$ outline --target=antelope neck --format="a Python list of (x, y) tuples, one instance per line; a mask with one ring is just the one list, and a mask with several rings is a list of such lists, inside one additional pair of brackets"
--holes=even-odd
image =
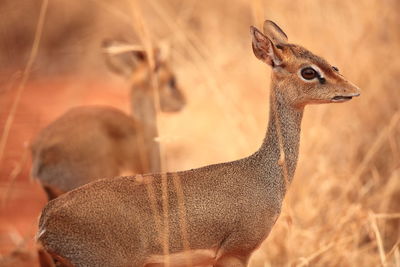
[(131, 88), (130, 96), (131, 98), (131, 108), (132, 116), (137, 119), (141, 122), (146, 124), (147, 127), (156, 128), (156, 111), (154, 102), (155, 98), (152, 93), (151, 89), (147, 88), (150, 86), (142, 85), (141, 84)]
[(157, 117), (154, 100), (155, 100), (151, 90), (144, 87), (131, 88), (131, 108), (133, 117), (140, 122), (141, 128), (137, 135), (138, 140), (138, 146), (142, 163), (143, 172), (157, 173), (161, 171), (161, 160), (159, 143), (154, 139), (159, 136), (157, 126)]
[[(288, 104), (281, 92), (283, 90), (272, 86), (271, 90), (269, 120), (267, 132), (262, 145), (260, 148), (252, 157), (256, 159), (258, 168), (262, 168), (262, 173), (266, 175), (265, 179), (275, 179), (284, 182), (280, 185), (285, 186), (285, 178), (290, 183), (293, 178), (298, 158), (299, 146), (300, 139), (301, 123), (303, 115), (304, 107), (296, 108)], [(283, 155), (281, 155), (282, 151), (283, 149)]]

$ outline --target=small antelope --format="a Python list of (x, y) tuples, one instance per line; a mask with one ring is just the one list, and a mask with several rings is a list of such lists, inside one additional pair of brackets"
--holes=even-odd
[[(126, 76), (131, 76), (131, 93), (132, 117), (111, 107), (99, 106), (90, 106), (73, 108), (42, 130), (31, 145), (32, 163), (32, 176), (39, 179), (50, 200), (66, 192), (82, 185), (100, 178), (117, 176), (127, 171), (131, 173), (160, 172), (160, 159), (159, 144), (153, 139), (158, 136), (156, 121), (156, 112), (151, 81), (152, 70), (150, 69), (146, 54), (143, 50), (124, 45), (116, 45), (107, 41), (103, 46), (113, 51), (107, 51), (106, 58), (109, 67), (117, 72)], [(155, 73), (158, 77), (159, 84), (158, 91), (161, 112), (178, 112), (185, 104), (185, 99), (177, 84), (174, 74), (164, 60), (157, 58)]]
[(337, 68), (300, 46), (288, 43), (286, 34), (272, 21), (265, 21), (263, 33), (251, 26), (252, 45), (255, 56), (272, 67), (271, 107), (268, 128), (264, 142), (258, 151), (243, 159), (180, 172), (131, 176), (100, 180), (72, 191), (47, 204), (41, 215), (37, 239), (43, 248), (59, 266), (197, 266), (242, 267), (247, 265), (250, 255), (267, 237), (279, 215), (286, 190), (294, 175), (299, 149), (300, 129), (304, 108), (307, 104), (344, 102), (360, 94), (358, 88), (343, 77)]

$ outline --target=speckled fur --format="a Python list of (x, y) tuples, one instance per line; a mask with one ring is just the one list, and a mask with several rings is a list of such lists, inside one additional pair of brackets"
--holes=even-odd
[[(248, 157), (236, 161), (212, 165), (196, 169), (174, 173), (167, 173), (167, 191), (169, 215), (167, 220), (163, 221), (162, 175), (158, 174), (117, 178), (95, 182), (70, 192), (51, 202), (44, 209), (40, 219), (38, 240), (44, 248), (78, 266), (144, 266), (151, 255), (163, 255), (163, 248), (158, 235), (169, 222), (169, 253), (173, 254), (185, 250), (180, 221), (182, 211), (178, 208), (183, 204), (190, 250), (203, 249), (214, 249), (217, 253), (212, 266), (246, 266), (251, 254), (268, 235), (280, 213), (281, 206), (286, 190), (283, 168), (278, 163), (281, 156), (277, 125), (280, 125), (288, 177), (289, 182), (293, 178), (298, 156), (301, 120), (303, 115), (305, 94), (304, 85), (301, 80), (290, 74), (290, 69), (306, 62), (314, 64), (322, 64), (323, 60), (304, 50), (304, 54), (313, 55), (299, 58), (294, 52), (291, 59), (287, 53), (287, 59), (280, 58), (287, 67), (275, 67), (272, 76), (271, 101), (270, 117), (266, 137), (260, 149)], [(339, 89), (331, 83), (332, 79), (338, 84), (347, 84), (341, 75), (330, 77), (326, 87)], [(180, 180), (184, 196), (183, 203), (178, 202), (179, 198), (173, 178)], [(158, 217), (154, 217), (149, 189), (154, 189)], [(253, 44), (259, 49), (258, 42), (263, 42), (264, 47), (269, 44), (267, 39), (259, 40), (252, 28)], [(349, 84), (345, 89), (347, 93), (354, 93), (359, 89)], [(318, 100), (327, 103), (328, 93)], [(264, 51), (254, 51), (258, 56), (265, 55)], [(300, 51), (304, 48), (292, 46)], [(320, 86), (315, 84), (311, 91)]]

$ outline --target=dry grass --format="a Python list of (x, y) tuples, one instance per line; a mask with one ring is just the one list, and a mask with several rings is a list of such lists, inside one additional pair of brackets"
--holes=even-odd
[[(281, 216), (268, 239), (252, 258), (251, 266), (400, 266), (400, 92), (397, 79), (400, 73), (400, 25), (399, 3), (393, 0), (331, 1), (305, 0), (301, 1), (277, 0), (266, 1), (173, 0), (169, 1), (149, 1), (140, 5), (144, 24), (153, 40), (167, 39), (173, 44), (172, 57), (180, 82), (188, 97), (188, 108), (179, 115), (162, 115), (159, 122), (167, 169), (174, 170), (190, 168), (243, 157), (254, 151), (261, 143), (267, 123), (269, 72), (267, 67), (255, 59), (251, 51), (248, 29), (251, 24), (260, 26), (265, 17), (274, 20), (286, 31), (292, 42), (300, 44), (320, 55), (339, 68), (346, 77), (362, 89), (362, 97), (341, 105), (324, 105), (308, 107), (304, 119), (299, 163), (293, 184), (287, 195)], [(98, 14), (91, 27), (85, 25), (86, 29), (103, 29), (89, 34), (85, 40), (77, 44), (69, 38), (59, 45), (62, 51), (75, 45), (78, 52), (86, 51), (79, 60), (74, 57), (64, 60), (62, 69), (57, 67), (58, 61), (46, 61), (45, 51), (41, 51), (36, 69), (38, 75), (48, 68), (54, 69), (53, 73), (84, 75), (102, 75), (104, 71), (92, 50), (85, 50), (118, 27), (134, 21), (131, 9), (122, 8), (126, 3), (100, 1), (95, 10)], [(0, 22), (0, 38), (4, 38), (12, 29), (5, 30)], [(48, 47), (52, 36), (46, 36), (46, 25), (44, 31), (44, 47)], [(71, 4), (71, 14), (65, 15), (73, 18), (80, 9)], [(56, 20), (48, 31), (54, 33), (58, 25)], [(63, 106), (75, 105), (83, 101), (75, 100)], [(5, 158), (13, 148), (6, 145)], [(10, 45), (5, 54), (15, 54)], [(64, 67), (79, 65), (79, 69)], [(55, 52), (61, 57), (70, 56)], [(50, 20), (54, 17), (49, 9)], [(89, 1), (94, 7), (96, 1)]]

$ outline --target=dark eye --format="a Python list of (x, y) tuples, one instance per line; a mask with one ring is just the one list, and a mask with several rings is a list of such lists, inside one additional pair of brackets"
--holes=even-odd
[(172, 77), (168, 82), (169, 87), (174, 88), (172, 89), (176, 88), (176, 81), (175, 77)]
[(333, 66), (332, 65), (332, 69), (336, 71), (337, 72), (339, 72), (339, 69), (337, 67)]
[(307, 67), (303, 69), (302, 68), (301, 73), (302, 77), (307, 80), (311, 80), (317, 77), (318, 77), (318, 73), (314, 69), (310, 67)]

